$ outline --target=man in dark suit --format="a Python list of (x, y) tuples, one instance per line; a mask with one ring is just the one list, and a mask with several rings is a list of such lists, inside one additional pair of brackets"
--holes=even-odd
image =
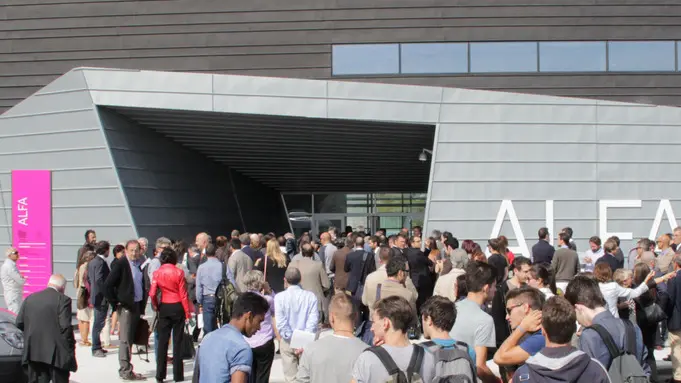
[(555, 250), (553, 246), (549, 242), (549, 230), (545, 227), (541, 227), (538, 232), (539, 241), (532, 247), (532, 259), (534, 264), (551, 264), (554, 256)]
[(108, 303), (105, 297), (105, 282), (110, 272), (110, 269), (106, 260), (109, 255), (109, 243), (105, 241), (101, 241), (96, 244), (95, 249), (96, 257), (89, 262), (87, 269), (87, 276), (90, 287), (90, 303), (93, 305), (94, 315), (92, 335), (92, 356), (102, 358), (106, 356), (106, 351), (102, 347), (100, 336), (101, 332), (104, 327), (108, 310)]
[(17, 318), (16, 325), (24, 334), (23, 364), (28, 366), (29, 382), (44, 383), (68, 383), (70, 374), (78, 369), (75, 353), (75, 340), (71, 318), (72, 300), (64, 294), (66, 281), (62, 275), (57, 274), (50, 277), (47, 288), (28, 296), (22, 305)]
[(421, 250), (421, 237), (412, 237), (410, 242), (412, 247), (403, 250), (408, 262), (410, 277), (414, 284), (418, 292), (418, 297), (416, 303), (417, 312), (420, 319), (420, 309), (422, 304), (433, 295), (434, 285), (435, 284), (433, 270), (434, 272), (434, 263)]
[(146, 305), (149, 289), (145, 281), (144, 274), (141, 269), (139, 260), (140, 254), (140, 247), (138, 241), (132, 239), (126, 243), (126, 254), (113, 264), (111, 271), (105, 282), (105, 297), (117, 310), (120, 328), (119, 335), (120, 342), (119, 355), (119, 376), (124, 380), (142, 380), (141, 376), (133, 372), (133, 367), (131, 363), (131, 351), (138, 323)]
[(401, 255), (406, 256), (405, 250), (407, 246), (407, 237), (401, 234), (398, 234), (398, 235), (394, 237), (393, 244), (391, 248), (391, 253), (392, 257), (399, 256)]
[(364, 246), (364, 239), (358, 235), (354, 242), (354, 248), (346, 257), (344, 266), (344, 270), (348, 275), (347, 291), (357, 300), (361, 302), (362, 288), (368, 274), (376, 270), (373, 253), (365, 251)]

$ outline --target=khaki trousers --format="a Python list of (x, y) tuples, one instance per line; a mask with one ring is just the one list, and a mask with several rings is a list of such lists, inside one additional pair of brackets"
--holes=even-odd
[(280, 342), (280, 352), (281, 356), (284, 375), (286, 383), (291, 383), (295, 382), (296, 375), (298, 370), (299, 360), (298, 356), (295, 355), (294, 350), (290, 347), (290, 343), (282, 339)]
[(676, 381), (681, 380), (681, 330), (676, 331), (669, 331), (668, 335), (671, 343), (671, 355), (673, 378)]

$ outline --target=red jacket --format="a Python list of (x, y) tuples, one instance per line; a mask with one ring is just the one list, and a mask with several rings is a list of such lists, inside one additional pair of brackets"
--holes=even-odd
[(152, 305), (156, 312), (159, 308), (159, 304), (157, 294), (159, 288), (161, 292), (161, 303), (176, 303), (181, 302), (187, 319), (191, 318), (189, 307), (185, 276), (182, 270), (171, 264), (163, 264), (158, 270), (153, 273), (151, 288), (149, 294)]

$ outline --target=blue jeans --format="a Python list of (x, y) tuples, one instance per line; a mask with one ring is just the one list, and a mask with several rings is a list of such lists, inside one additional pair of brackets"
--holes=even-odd
[(215, 308), (215, 297), (213, 296), (203, 295), (201, 304), (203, 311), (203, 335), (204, 337), (209, 333), (216, 329), (217, 325), (216, 321)]
[(92, 335), (92, 347), (91, 349), (93, 353), (98, 350), (101, 350), (102, 348), (100, 337), (101, 332), (105, 326), (106, 318), (108, 311), (108, 305), (104, 305), (103, 307), (94, 307), (94, 319)]

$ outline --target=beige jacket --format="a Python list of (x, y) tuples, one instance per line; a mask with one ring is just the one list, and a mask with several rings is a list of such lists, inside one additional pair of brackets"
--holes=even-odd
[(240, 250), (237, 250), (229, 257), (227, 265), (230, 269), (236, 283), (236, 288), (239, 293), (243, 293), (248, 291), (244, 282), (245, 274), (253, 269), (253, 263), (251, 259), (247, 254)]
[(405, 285), (406, 287), (399, 285), (401, 288), (391, 285), (398, 285), (396, 283), (388, 285), (384, 283), (388, 278), (385, 265), (382, 265), (379, 269), (369, 274), (366, 279), (363, 292), (362, 299), (363, 304), (369, 307), (373, 313), (373, 307), (377, 300), (377, 288), (378, 284), (382, 284), (380, 299), (389, 296), (397, 295), (402, 296), (413, 304), (415, 310), (415, 303), (418, 296), (417, 291), (410, 277), (407, 277)]
[(291, 262), (287, 268), (295, 267), (301, 272), (301, 280), (300, 285), (303, 289), (314, 293), (318, 302), (318, 309), (326, 314), (329, 301), (325, 297), (324, 292), (330, 289), (330, 281), (326, 272), (324, 264), (320, 261), (316, 261), (310, 258), (302, 258)]
[(465, 274), (465, 270), (455, 268), (448, 273), (439, 277), (435, 285), (433, 295), (442, 296), (447, 298), (453, 302), (457, 301), (456, 300), (456, 290), (457, 276)]

